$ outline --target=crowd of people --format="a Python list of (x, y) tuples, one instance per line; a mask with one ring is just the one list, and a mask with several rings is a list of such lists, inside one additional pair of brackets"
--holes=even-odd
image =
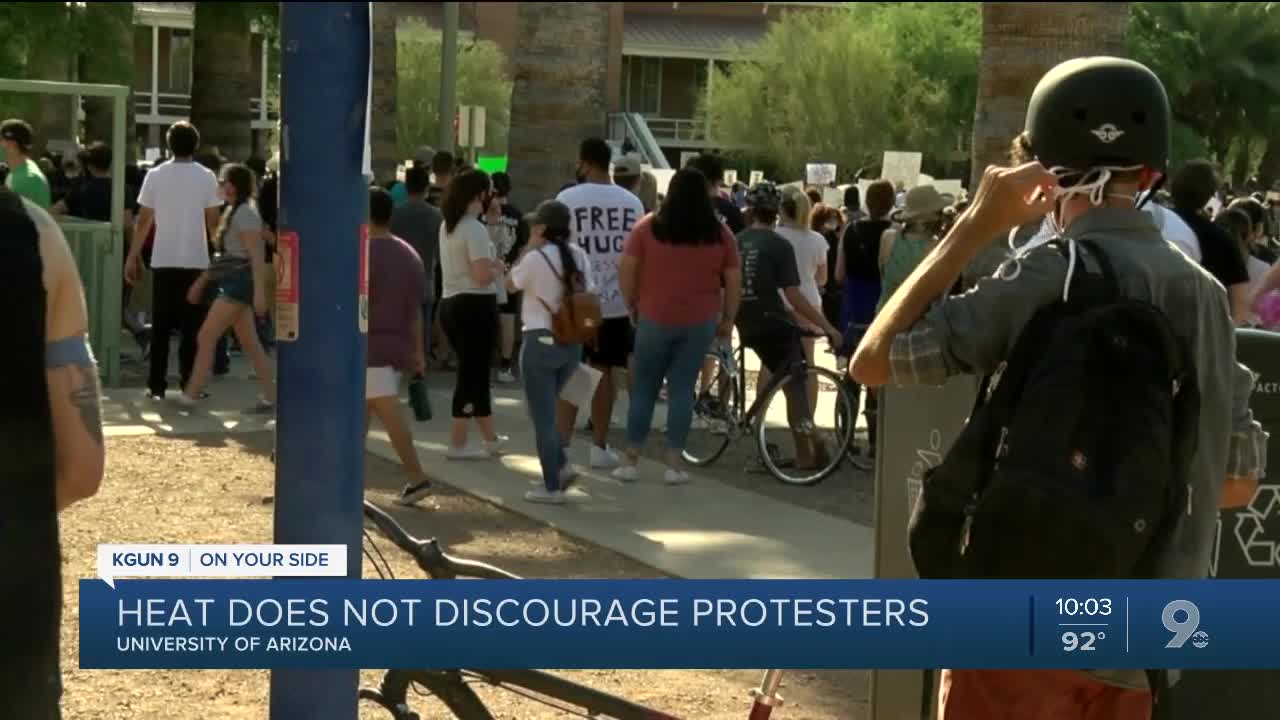
[[(395, 303), (374, 301), (371, 339), (387, 332), (395, 349), (370, 360), (369, 412), (387, 427), (408, 474), (403, 500), (412, 503), (428, 493), (405, 423), (396, 424), (383, 398), (398, 397), (403, 380), (423, 381), (431, 368), (456, 371), (449, 460), (481, 460), (499, 455), (508, 439), (495, 429), (491, 384), (524, 383), (541, 447), (556, 436), (558, 452), (542, 452), (546, 490), (530, 500), (562, 502), (575, 473), (567, 452), (580, 411), (588, 413), (591, 439), (583, 464), (634, 482), (656, 403), (667, 402), (665, 481), (674, 485), (689, 481), (680, 457), (687, 440), (699, 375), (710, 343), (737, 338), (761, 359), (760, 384), (799, 361), (816, 362), (817, 336), (825, 335), (843, 370), (859, 341), (914, 270), (935, 248), (968, 205), (927, 185), (908, 189), (885, 180), (846, 187), (840, 207), (825, 204), (820, 190), (796, 185), (725, 186), (723, 160), (716, 154), (698, 155), (672, 178), (664, 196), (635, 154), (617, 155), (607, 141), (592, 137), (581, 144), (576, 177), (554, 199), (567, 211), (569, 239), (584, 261), (558, 258), (558, 205), (527, 216), (511, 204), (512, 178), (467, 167), (450, 153), (421, 148), (398, 182), (390, 183), (369, 205), (390, 212), (369, 225), (412, 250), (424, 273), (422, 288), (374, 269), (370, 287), (417, 297), (414, 313), (399, 312)], [(169, 343), (151, 340), (178, 335), (179, 404), (192, 409), (207, 397), (208, 380), (228, 369), (227, 339), (251, 361), (260, 390), (256, 411), (271, 411), (274, 396), (269, 327), (278, 174), (264, 162), (233, 164), (200, 149), (199, 132), (188, 123), (176, 123), (165, 136), (171, 160), (126, 178), (126, 224), (132, 230), (125, 270), (127, 295), (151, 271), (150, 327), (126, 311), (123, 322), (149, 355), (148, 395), (158, 401), (168, 390)], [(1144, 205), (1166, 237), (1227, 287), (1236, 324), (1276, 327), (1280, 276), (1276, 260), (1277, 210), (1260, 195), (1229, 197), (1210, 163), (1194, 160)], [(557, 348), (597, 371), (599, 379), (589, 409), (561, 402), (554, 415), (532, 411), (543, 388), (523, 371), (527, 354), (547, 363), (551, 313), (576, 283), (590, 287), (600, 303), (601, 322), (593, 340), (579, 348)], [(13, 190), (56, 213), (106, 221), (110, 216), (110, 147), (94, 142), (79, 155), (83, 176), (55, 194), (38, 164), (23, 154), (31, 143), (31, 126), (15, 119), (0, 128)], [(818, 388), (784, 387), (799, 467), (827, 462), (827, 453), (811, 424)], [(877, 392), (849, 380), (867, 420), (868, 443), (853, 446), (857, 466), (868, 469), (876, 451)], [(629, 397), (625, 453), (608, 445), (614, 403), (624, 376)], [(557, 387), (569, 381), (552, 363)], [(1015, 141), (1012, 161), (1027, 159)], [(546, 288), (529, 298), (528, 285)]]
[[(1010, 379), (1038, 389), (1029, 363), (1073, 379), (1052, 389), (1063, 404), (1030, 409), (1033, 433), (988, 425), (992, 413), (974, 413), (965, 431), (1000, 439), (982, 455), (949, 454), (942, 465), (990, 475), (1011, 455), (1036, 467), (1014, 485), (1039, 487), (1064, 472), (1144, 498), (1160, 491), (1157, 527), (1106, 514), (1118, 493), (1060, 493), (1032, 504), (1043, 526), (1022, 517), (1018, 539), (996, 533), (1001, 561), (1065, 559), (1093, 578), (1087, 547), (1142, 545), (1143, 564), (1119, 569), (1117, 577), (1198, 578), (1207, 574), (1218, 510), (1247, 504), (1266, 469), (1267, 434), (1248, 408), (1255, 377), (1234, 355), (1236, 327), (1275, 326), (1280, 277), (1275, 240), (1279, 222), (1265, 195), (1226, 196), (1212, 163), (1196, 160), (1169, 171), (1169, 104), (1161, 81), (1138, 62), (1092, 57), (1066, 62), (1046, 75), (1033, 94), (1024, 131), (1013, 140), (1010, 168), (988, 167), (971, 199), (948, 198), (929, 185), (904, 189), (884, 180), (849, 188), (839, 209), (799, 187), (760, 182), (738, 194), (726, 189), (721, 158), (705, 153), (675, 173), (661, 198), (634, 156), (616, 157), (608, 141), (588, 137), (578, 148), (576, 180), (527, 215), (510, 204), (513, 178), (465, 166), (448, 153), (422, 150), (397, 184), (369, 188), (369, 346), (365, 390), (368, 416), (384, 425), (407, 474), (399, 502), (411, 506), (431, 494), (400, 401), (404, 380), (425, 378), (434, 355), (456, 366), (447, 459), (479, 462), (500, 456), (508, 442), (495, 423), (492, 384), (522, 381), (544, 483), (525, 500), (554, 505), (576, 499), (572, 441), (581, 405), (589, 405), (592, 433), (585, 463), (626, 483), (640, 480), (640, 461), (662, 393), (668, 402), (664, 484), (689, 483), (681, 456), (689, 435), (699, 374), (710, 344), (737, 336), (771, 374), (816, 358), (813, 337), (823, 336), (867, 395), (866, 410), (874, 433), (876, 387), (939, 384), (958, 374), (987, 377), (991, 403)], [(28, 553), (7, 553), (11, 573), (34, 578), (16, 606), (29, 612), (17, 645), (35, 653), (18, 663), (33, 707), (57, 706), (57, 511), (95, 492), (102, 475), (103, 449), (97, 380), (74, 262), (49, 212), (101, 219), (111, 215), (110, 148), (93, 144), (80, 157), (87, 176), (58, 190), (31, 156), (32, 128), (21, 120), (0, 124), (8, 175), (0, 195), (3, 267), (19, 269), (0, 288), (18, 344), (4, 357), (10, 428), (1, 436), (24, 479), (41, 473), (49, 482), (0, 484), (0, 532)], [(167, 397), (170, 335), (179, 336), (179, 405), (199, 407), (230, 331), (255, 365), (260, 411), (274, 406), (273, 370), (260, 336), (270, 307), (277, 180), (265, 163), (232, 164), (201, 150), (197, 128), (179, 121), (165, 135), (171, 159), (153, 168), (125, 193), (132, 226), (124, 272), (130, 286), (152, 281), (148, 397)], [(1149, 716), (1160, 677), (1113, 671), (1066, 672), (966, 670), (943, 672), (941, 702), (945, 718), (1056, 717), (1114, 719)], [(1109, 343), (1106, 358), (1066, 368), (1021, 336), (1089, 328), (1083, 306), (1105, 285), (1107, 301), (1165, 329), (1158, 363), (1134, 367), (1130, 344), (1150, 341), (1131, 327), (1096, 328), (1088, 337)], [(798, 375), (783, 387), (799, 466), (826, 464), (828, 451), (814, 427), (815, 390)], [(1125, 526), (1100, 538), (1043, 535), (1067, 517)], [(623, 453), (609, 446), (608, 435), (623, 370), (630, 399)], [(1176, 418), (1143, 416), (1149, 427), (1110, 427), (1100, 415), (1144, 406), (1169, 407)], [(987, 577), (977, 564), (985, 536), (976, 524), (966, 543), (965, 577)], [(1057, 455), (1031, 451), (1068, 432), (1096, 443)], [(967, 273), (994, 240), (1011, 245), (993, 272)], [(911, 545), (917, 568), (960, 552), (955, 539), (941, 548)], [(1094, 130), (1062, 117), (1117, 118)], [(1103, 386), (1117, 395), (1111, 408), (1094, 405)], [(1085, 372), (1128, 371), (1119, 384)], [(565, 393), (585, 377), (591, 399)]]

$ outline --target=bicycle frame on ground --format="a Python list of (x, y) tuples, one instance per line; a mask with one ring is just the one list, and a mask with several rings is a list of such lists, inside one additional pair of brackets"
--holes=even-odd
[[(473, 683), (482, 683), (564, 711), (568, 715), (591, 719), (638, 720), (680, 720), (674, 716), (545, 672), (533, 670), (494, 670), (460, 669), (454, 670), (392, 669), (386, 671), (378, 688), (361, 688), (359, 697), (376, 703), (388, 711), (394, 720), (420, 720), (420, 716), (409, 707), (408, 696), (411, 687), (417, 684), (439, 700), (460, 720), (493, 720), (493, 715), (472, 688)], [(481, 579), (521, 579), (513, 574), (488, 564), (450, 557), (435, 539), (421, 540), (411, 535), (386, 512), (365, 500), (364, 515), (381, 533), (414, 559), (418, 566), (432, 579), (476, 578)], [(775, 693), (780, 683), (781, 671), (768, 671), (760, 689), (754, 691), (755, 701), (749, 720), (768, 720), (772, 708), (782, 703)], [(365, 553), (380, 574), (391, 576), (390, 568), (370, 537), (370, 543), (378, 559), (366, 549)]]

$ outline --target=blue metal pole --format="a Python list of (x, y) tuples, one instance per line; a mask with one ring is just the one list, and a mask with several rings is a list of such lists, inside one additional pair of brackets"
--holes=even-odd
[[(363, 174), (370, 59), (370, 4), (366, 2), (281, 2), (282, 60), (282, 115), (279, 273), (296, 264), (296, 287), (288, 277), (280, 279), (297, 294), (279, 305), (278, 394), (274, 539), (277, 543), (347, 543), (349, 576), (360, 577), (365, 415), (364, 383), (367, 344), (359, 320), (360, 233), (367, 218), (367, 183)], [(270, 688), (270, 717), (274, 720), (353, 720), (357, 714), (357, 670), (273, 670)]]

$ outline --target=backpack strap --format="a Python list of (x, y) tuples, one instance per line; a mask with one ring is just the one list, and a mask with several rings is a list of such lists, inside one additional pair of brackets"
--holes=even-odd
[[(563, 276), (555, 267), (548, 257), (544, 252), (542, 248), (536, 248), (536, 252), (540, 255), (546, 264), (563, 286)], [(554, 316), (556, 312), (544, 299), (535, 295), (539, 301), (550, 315)]]

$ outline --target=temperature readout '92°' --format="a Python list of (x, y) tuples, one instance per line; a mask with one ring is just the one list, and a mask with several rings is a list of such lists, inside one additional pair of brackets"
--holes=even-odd
[[(1058, 598), (1055, 603), (1060, 617), (1070, 618), (1085, 617), (1107, 617), (1112, 614), (1113, 604), (1111, 598), (1087, 598), (1082, 600), (1074, 598)], [(1095, 643), (1106, 639), (1106, 632), (1100, 629), (1079, 630), (1067, 630), (1061, 635), (1062, 648), (1065, 653), (1095, 651)]]

